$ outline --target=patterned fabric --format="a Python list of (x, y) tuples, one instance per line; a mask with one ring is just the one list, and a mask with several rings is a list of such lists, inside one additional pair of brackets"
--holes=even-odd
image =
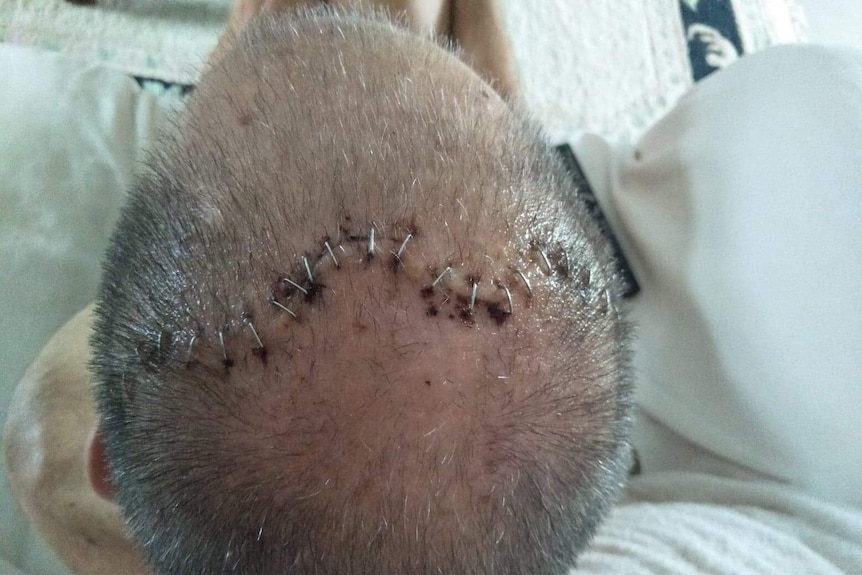
[(731, 0), (680, 0), (681, 15), (687, 43), (693, 78), (698, 81), (715, 71), (734, 62), (743, 54), (744, 50)]
[[(687, 45), (693, 80), (698, 81), (719, 69), (723, 68), (737, 60), (745, 51), (731, 0), (679, 0), (680, 12)], [(157, 91), (176, 87), (184, 97), (191, 91), (192, 86), (188, 84), (177, 84), (154, 79), (156, 86), (147, 83), (148, 78), (135, 77), (145, 89), (157, 88)]]
[(132, 77), (142, 89), (160, 96), (169, 96), (184, 100), (194, 91), (195, 85), (165, 81), (159, 79), (137, 76)]
[[(607, 3), (590, 0), (497, 0), (511, 41), (522, 92), (520, 100), (557, 144), (565, 141), (573, 131), (584, 130), (616, 140), (633, 140), (662, 116), (694, 83), (680, 0), (616, 0)], [(65, 0), (0, 0), (0, 37), (6, 42), (66, 53), (89, 62), (99, 63), (137, 77), (184, 85), (195, 84), (204, 59), (216, 42), (232, 0), (185, 0), (181, 2), (145, 0), (101, 0), (93, 6), (81, 6)], [(753, 53), (776, 44), (801, 41), (804, 37), (804, 16), (796, 0), (725, 0), (724, 14), (732, 13), (733, 35), (710, 20), (701, 24), (716, 29), (738, 52)], [(687, 0), (684, 8), (701, 16), (713, 2)], [(694, 29), (700, 43), (708, 37)], [(146, 87), (160, 92), (160, 85), (150, 84)], [(712, 45), (721, 44), (716, 35)]]

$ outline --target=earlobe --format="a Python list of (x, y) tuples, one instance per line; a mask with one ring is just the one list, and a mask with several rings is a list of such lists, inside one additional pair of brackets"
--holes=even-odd
[(109, 467), (100, 429), (96, 426), (89, 434), (86, 450), (87, 466), (87, 472), (90, 485), (96, 494), (108, 501), (114, 502), (115, 490)]

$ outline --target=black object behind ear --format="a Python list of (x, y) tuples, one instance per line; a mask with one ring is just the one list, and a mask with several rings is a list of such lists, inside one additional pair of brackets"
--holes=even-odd
[(578, 196), (586, 205), (593, 218), (597, 222), (602, 233), (611, 244), (623, 283), (622, 297), (629, 298), (634, 296), (640, 291), (640, 287), (620, 246), (609, 223), (602, 212), (601, 207), (571, 147), (567, 143), (555, 147), (555, 148), (575, 184)]

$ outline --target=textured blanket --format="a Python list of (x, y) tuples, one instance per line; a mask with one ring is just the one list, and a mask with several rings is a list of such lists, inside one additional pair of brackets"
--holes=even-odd
[[(581, 129), (613, 138), (630, 138), (639, 134), (674, 103), (696, 80), (744, 55), (778, 43), (797, 42), (804, 38), (805, 20), (796, 0), (621, 0), (599, 2), (591, 0), (499, 0), (513, 49), (523, 92), (523, 104), (554, 136)], [(96, 7), (75, 5), (62, 0), (0, 0), (0, 37), (9, 42), (64, 52), (141, 77), (188, 84), (195, 82), (203, 60), (213, 46), (228, 12), (229, 0), (189, 0), (182, 2), (150, 0), (97, 0)]]

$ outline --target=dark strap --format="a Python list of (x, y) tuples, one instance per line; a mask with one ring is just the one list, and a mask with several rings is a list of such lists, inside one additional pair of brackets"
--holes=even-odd
[(630, 298), (637, 294), (640, 289), (637, 281), (629, 265), (608, 221), (604, 215), (592, 189), (571, 147), (567, 143), (555, 147), (566, 168), (575, 184), (575, 189), (578, 196), (584, 203), (599, 227), (601, 232), (611, 245), (623, 284), (623, 297)]

